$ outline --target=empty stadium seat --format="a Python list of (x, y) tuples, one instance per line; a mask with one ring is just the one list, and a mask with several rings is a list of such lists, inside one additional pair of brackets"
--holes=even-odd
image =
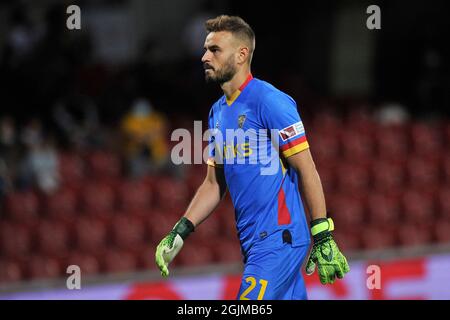
[(361, 249), (360, 237), (361, 233), (357, 231), (353, 230), (346, 230), (342, 229), (338, 224), (336, 231), (333, 232), (333, 236), (335, 240), (336, 240), (339, 247), (343, 252), (348, 252)]
[(410, 150), (410, 144), (408, 135), (405, 127), (397, 125), (380, 125), (377, 129), (374, 137), (375, 139), (376, 153), (379, 159), (383, 161), (390, 160), (398, 161), (405, 158)]
[(132, 272), (137, 270), (138, 262), (132, 253), (126, 251), (115, 249), (108, 249), (102, 256), (102, 261), (101, 263), (103, 272), (114, 273)]
[(431, 243), (432, 237), (432, 226), (428, 223), (402, 223), (395, 229), (398, 234), (398, 244), (402, 246), (411, 246), (426, 245)]
[(335, 220), (336, 224), (339, 224), (340, 228), (347, 229), (351, 229), (357, 226), (362, 225), (366, 218), (366, 214), (364, 204), (362, 199), (355, 197), (350, 194), (343, 193), (335, 195), (329, 197), (328, 206), (328, 211), (330, 212), (330, 216)]
[(397, 224), (400, 220), (400, 203), (394, 198), (384, 193), (375, 193), (368, 194), (367, 207), (367, 211), (369, 216), (369, 220), (371, 224), (376, 225), (393, 225)]
[(186, 244), (177, 256), (178, 262), (183, 266), (189, 267), (194, 266), (198, 266), (210, 264), (213, 264), (215, 260), (214, 253), (215, 248), (211, 246), (211, 244), (200, 241), (189, 241), (189, 244)]
[(440, 189), (438, 193), (437, 200), (437, 208), (438, 216), (445, 219), (450, 219), (450, 184), (447, 185), (447, 186)]
[(366, 167), (358, 164), (346, 163), (340, 165), (337, 169), (337, 188), (342, 192), (346, 192), (350, 193), (355, 191), (364, 192), (369, 188), (369, 173)]
[(142, 213), (150, 208), (152, 204), (152, 198), (153, 194), (150, 189), (148, 185), (143, 181), (124, 181), (121, 185), (119, 189), (119, 202), (120, 208), (124, 211), (136, 213)]
[(75, 244), (80, 251), (93, 254), (102, 250), (106, 247), (108, 239), (107, 236), (107, 230), (108, 226), (104, 220), (97, 219), (90, 217), (79, 217), (75, 223), (74, 228), (74, 239)]
[(414, 122), (410, 128), (412, 147), (415, 154), (424, 155), (431, 155), (439, 153), (442, 145), (442, 141), (438, 126), (436, 124), (421, 122)]
[(189, 192), (188, 187), (184, 182), (170, 178), (164, 177), (158, 180), (157, 187), (154, 191), (155, 191), (157, 205), (161, 208), (169, 211), (182, 210), (187, 206), (189, 201), (188, 196)]
[(409, 179), (409, 185), (414, 188), (420, 188), (426, 190), (438, 185), (440, 177), (439, 167), (437, 163), (423, 157), (413, 157), (408, 160), (407, 171)]
[(395, 163), (380, 161), (382, 162), (375, 161), (371, 167), (372, 185), (374, 190), (381, 191), (387, 191), (387, 192), (400, 190), (404, 186), (405, 180), (405, 171), (401, 165)]
[(403, 219), (414, 223), (427, 222), (432, 221), (435, 216), (434, 206), (433, 195), (426, 192), (422, 192), (417, 190), (412, 189), (404, 190), (402, 197), (402, 203)]
[(0, 283), (3, 284), (11, 283), (20, 281), (21, 280), (25, 277), (24, 273), (19, 262), (12, 260), (6, 260), (0, 259)]
[(115, 209), (115, 196), (113, 188), (109, 185), (104, 183), (96, 182), (86, 184), (86, 185), (82, 193), (82, 198), (83, 210), (89, 215), (100, 217), (108, 217), (112, 215)]
[(65, 269), (63, 271), (58, 259), (51, 257), (47, 257), (43, 255), (34, 255), (29, 257), (24, 264), (26, 268), (27, 277), (33, 279), (45, 279), (56, 278), (60, 276), (65, 273)]
[(29, 229), (25, 225), (16, 223), (7, 223), (5, 222), (0, 224), (0, 256), (7, 258), (24, 258), (31, 252), (32, 248), (31, 235)]
[(120, 160), (116, 154), (112, 152), (100, 151), (95, 151), (88, 154), (86, 158), (86, 162), (88, 167), (89, 172), (91, 177), (96, 179), (115, 178), (119, 177), (121, 173), (121, 164)]
[(434, 233), (435, 239), (438, 243), (450, 243), (450, 217), (446, 219), (439, 219), (435, 221), (433, 229), (434, 229)]
[(7, 213), (11, 220), (21, 223), (32, 224), (36, 223), (39, 218), (39, 203), (38, 198), (36, 194), (30, 191), (31, 192), (16, 192), (8, 194), (5, 201), (6, 205), (6, 209)]
[(239, 243), (237, 238), (234, 240), (225, 240), (220, 238), (211, 242), (211, 246), (213, 254), (214, 262), (217, 263), (241, 263), (243, 260)]
[(99, 259), (97, 258), (98, 252), (93, 254), (77, 251), (71, 251), (65, 261), (64, 267), (67, 269), (68, 266), (73, 265), (80, 267), (82, 277), (87, 276), (91, 276), (99, 274), (101, 270)]
[(59, 171), (61, 179), (63, 185), (68, 185), (75, 184), (81, 181), (85, 176), (85, 165), (83, 160), (81, 156), (75, 153), (66, 152), (64, 153), (59, 153), (58, 157), (59, 159)]
[(371, 250), (385, 249), (394, 247), (397, 245), (396, 230), (396, 225), (385, 226), (367, 225), (361, 233), (361, 244), (364, 249)]
[[(111, 232), (114, 243), (117, 248), (126, 249), (130, 250), (138, 245), (143, 243), (145, 239), (145, 228), (141, 220), (135, 217), (129, 216), (123, 213), (116, 216), (112, 222), (111, 227)], [(167, 234), (171, 229), (166, 229)]]
[(45, 200), (46, 214), (49, 218), (54, 219), (61, 220), (67, 222), (72, 222), (76, 217), (78, 210), (78, 206), (77, 195), (72, 189), (64, 188), (59, 190), (55, 193), (45, 196)]
[(66, 226), (62, 223), (53, 221), (42, 220), (37, 227), (36, 234), (36, 240), (39, 251), (42, 254), (52, 256), (60, 256), (67, 252), (69, 248), (69, 244), (70, 236)]

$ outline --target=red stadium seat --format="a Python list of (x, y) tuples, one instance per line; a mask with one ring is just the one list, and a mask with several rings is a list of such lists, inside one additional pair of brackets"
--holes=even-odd
[[(158, 269), (155, 262), (155, 258), (156, 242), (149, 241), (134, 247), (133, 251), (135, 258), (138, 264), (138, 269), (147, 271), (152, 270), (156, 270)], [(171, 264), (171, 268), (172, 266), (175, 264)]]
[(47, 195), (45, 199), (46, 213), (49, 218), (54, 219), (61, 220), (65, 222), (72, 222), (75, 218), (78, 211), (78, 203), (76, 193), (70, 189), (66, 188), (59, 190), (55, 193)]
[(95, 254), (90, 254), (85, 252), (75, 251), (71, 251), (65, 262), (64, 268), (73, 265), (79, 266), (83, 277), (84, 276), (91, 276), (99, 274), (101, 271), (100, 263), (98, 257), (97, 258), (98, 252)]
[(31, 241), (31, 235), (28, 229), (25, 225), (9, 223), (2, 223), (0, 226), (0, 256), (11, 258), (23, 258), (27, 256), (30, 252), (32, 248)]
[(435, 239), (438, 243), (450, 243), (450, 219), (440, 219), (435, 221), (434, 227)]
[(390, 192), (394, 191), (399, 190), (404, 186), (405, 180), (405, 174), (404, 170), (402, 166), (394, 163), (384, 162), (375, 162), (371, 168), (372, 174), (372, 182), (374, 190)]
[(350, 131), (352, 130), (343, 132), (340, 140), (340, 144), (344, 154), (344, 157), (350, 161), (356, 161), (365, 162), (369, 160), (373, 155), (374, 150), (373, 149), (374, 145), (370, 136), (362, 134), (356, 131)]
[(107, 226), (103, 220), (96, 219), (91, 217), (80, 217), (75, 223), (74, 227), (75, 239), (75, 243), (77, 247), (80, 251), (88, 253), (93, 254), (102, 250), (106, 247), (107, 241)]
[(372, 193), (368, 195), (367, 208), (370, 223), (374, 225), (385, 225), (385, 226), (397, 224), (400, 220), (400, 203), (394, 198), (382, 193)]
[[(450, 152), (448, 152), (443, 156), (442, 164), (443, 176), (444, 174), (443, 180), (448, 184), (446, 185), (450, 185)], [(450, 142), (449, 144), (449, 150), (450, 148)]]
[(431, 231), (433, 231), (429, 224), (422, 223), (418, 224), (410, 223), (403, 223), (396, 228), (398, 235), (399, 240), (399, 244), (403, 246), (411, 246), (426, 245), (430, 243), (432, 239), (433, 235)]
[(192, 237), (200, 241), (206, 241), (219, 237), (220, 233), (220, 229), (223, 228), (220, 217), (214, 213), (206, 220), (197, 228), (196, 228), (194, 233)]
[(205, 178), (206, 174), (206, 169), (204, 165), (193, 165), (191, 166), (190, 166), (188, 174), (186, 179), (186, 183), (189, 191), (189, 198), (191, 198), (203, 182)]
[(132, 253), (125, 251), (111, 249), (107, 251), (103, 256), (103, 260), (102, 267), (103, 271), (111, 273), (115, 273), (132, 272), (136, 271), (138, 266), (138, 262)]
[(234, 241), (232, 240), (217, 239), (211, 243), (212, 250), (214, 258), (214, 262), (219, 263), (242, 263), (243, 259), (237, 237)]
[(155, 191), (158, 206), (164, 209), (169, 211), (182, 210), (187, 207), (189, 199), (188, 200), (189, 191), (187, 186), (184, 182), (170, 178), (164, 177), (159, 180), (156, 186)]
[(360, 234), (358, 231), (352, 230), (345, 230), (339, 226), (336, 227), (336, 231), (333, 232), (333, 236), (341, 250), (347, 253), (348, 252), (357, 250), (361, 248), (360, 238)]
[(60, 256), (67, 252), (69, 248), (69, 233), (64, 224), (57, 222), (42, 220), (39, 224), (36, 231), (36, 235), (37, 245), (41, 253), (46, 255), (55, 256)]
[(438, 197), (438, 207), (437, 211), (439, 216), (444, 219), (450, 219), (450, 184), (448, 184), (447, 187), (442, 188), (439, 192)]
[(181, 214), (173, 215), (169, 215), (169, 212), (153, 210), (148, 212), (147, 216), (144, 221), (146, 227), (146, 231), (153, 242), (158, 243), (173, 228), (177, 221), (181, 218)]
[(404, 215), (403, 218), (408, 221), (420, 223), (421, 222), (428, 222), (432, 221), (435, 217), (433, 196), (429, 193), (417, 191), (417, 190), (410, 189), (404, 191), (402, 198), (402, 206)]
[(36, 195), (32, 192), (17, 192), (11, 193), (6, 197), (6, 210), (9, 216), (12, 220), (20, 223), (33, 224), (38, 220), (39, 203)]
[(120, 176), (121, 172), (121, 164), (120, 160), (117, 155), (111, 152), (100, 151), (96, 151), (87, 155), (87, 163), (91, 177), (95, 179), (116, 178)]
[(215, 259), (214, 258), (214, 253), (215, 249), (208, 243), (203, 242), (189, 241), (189, 244), (186, 244), (180, 252), (177, 257), (179, 265), (186, 267), (195, 266), (200, 266), (204, 265), (213, 264)]
[(17, 282), (23, 280), (24, 276), (20, 263), (17, 262), (13, 260), (1, 260), (0, 258), (0, 283), (3, 284)]
[(333, 162), (333, 160), (339, 157), (341, 151), (340, 149), (339, 140), (336, 136), (336, 132), (327, 133), (329, 132), (319, 131), (315, 131), (311, 133), (307, 136), (310, 146), (312, 155), (319, 166), (323, 166)]
[(64, 185), (76, 184), (83, 180), (85, 176), (85, 165), (83, 160), (80, 155), (73, 153), (59, 153), (59, 168), (61, 180)]
[(411, 139), (414, 153), (422, 155), (433, 155), (439, 153), (442, 145), (442, 141), (440, 133), (437, 125), (433, 124), (429, 124), (422, 122), (415, 122), (411, 127)]
[(374, 250), (390, 248), (396, 246), (396, 230), (394, 226), (376, 226), (368, 225), (364, 227), (363, 232), (361, 232), (361, 243), (363, 248), (367, 250)]
[(31, 279), (47, 279), (60, 277), (65, 271), (61, 270), (60, 262), (56, 259), (51, 257), (47, 257), (40, 255), (36, 255), (31, 257), (26, 261), (27, 271), (27, 277)]
[(439, 183), (439, 168), (437, 163), (434, 163), (428, 159), (415, 157), (408, 160), (407, 168), (409, 180), (409, 185), (415, 188), (419, 188), (423, 190), (428, 190)]
[(351, 192), (357, 191), (362, 192), (368, 189), (369, 185), (369, 174), (368, 170), (364, 167), (360, 165), (348, 163), (339, 165), (337, 172), (337, 187), (340, 192), (353, 193)]
[(358, 227), (362, 225), (366, 219), (364, 204), (362, 199), (343, 193), (329, 197), (328, 205), (328, 209), (332, 218), (339, 227), (345, 229), (352, 229)]
[(398, 161), (404, 159), (409, 152), (410, 148), (410, 142), (406, 130), (404, 126), (391, 125), (387, 126), (381, 125), (377, 127), (375, 136), (376, 146), (379, 161), (384, 161), (389, 160)]
[(136, 213), (142, 213), (146, 211), (151, 207), (152, 203), (152, 198), (153, 194), (150, 189), (148, 185), (143, 181), (125, 181), (120, 185), (119, 196), (119, 201), (121, 209), (124, 211)]
[(83, 208), (86, 213), (93, 216), (100, 217), (107, 217), (111, 216), (115, 208), (115, 196), (114, 191), (110, 185), (94, 182), (86, 185), (83, 191), (82, 196)]
[[(145, 228), (142, 221), (134, 217), (122, 214), (117, 216), (116, 216), (112, 222), (111, 228), (112, 238), (116, 246), (116, 247), (129, 250), (143, 243), (145, 239)], [(170, 232), (170, 229), (167, 229), (166, 232)]]

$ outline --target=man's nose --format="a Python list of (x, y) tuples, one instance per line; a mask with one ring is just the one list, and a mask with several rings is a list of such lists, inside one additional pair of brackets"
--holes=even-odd
[(201, 59), (202, 63), (208, 62), (210, 61), (208, 51), (206, 51), (202, 57)]

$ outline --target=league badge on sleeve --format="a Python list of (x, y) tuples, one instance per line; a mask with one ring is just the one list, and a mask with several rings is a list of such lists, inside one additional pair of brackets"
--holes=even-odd
[(279, 134), (283, 141), (285, 141), (294, 137), (304, 134), (305, 131), (304, 128), (302, 121), (296, 123), (281, 130), (280, 130)]

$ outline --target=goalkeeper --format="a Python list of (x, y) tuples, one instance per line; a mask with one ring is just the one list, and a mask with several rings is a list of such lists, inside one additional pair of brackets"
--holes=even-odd
[[(204, 46), (205, 52), (202, 58), (206, 81), (219, 84), (225, 94), (212, 106), (209, 116), (209, 127), (213, 133), (210, 139), (210, 150), (206, 177), (183, 216), (169, 233), (159, 244), (156, 251), (156, 262), (163, 276), (169, 276), (168, 266), (182, 247), (187, 238), (214, 210), (228, 189), (235, 209), (235, 217), (244, 263), (244, 271), (237, 298), (245, 300), (278, 299), (308, 299), (301, 268), (306, 259), (306, 274), (312, 274), (316, 267), (322, 284), (331, 284), (338, 278), (342, 278), (349, 270), (348, 263), (331, 236), (334, 229), (332, 218), (326, 218), (326, 206), (322, 186), (311, 155), (303, 124), (293, 99), (268, 83), (252, 77), (250, 66), (255, 46), (255, 38), (251, 27), (239, 17), (220, 16), (206, 21), (207, 35)], [(251, 132), (243, 144), (234, 138), (224, 142), (221, 137), (228, 137), (226, 130)], [(311, 218), (310, 228), (308, 227), (300, 192), (303, 196)], [(274, 163), (278, 164), (278, 168), (269, 174), (267, 170)], [(259, 161), (254, 162), (248, 160), (256, 154)], [(308, 257), (312, 234), (313, 244)]]

